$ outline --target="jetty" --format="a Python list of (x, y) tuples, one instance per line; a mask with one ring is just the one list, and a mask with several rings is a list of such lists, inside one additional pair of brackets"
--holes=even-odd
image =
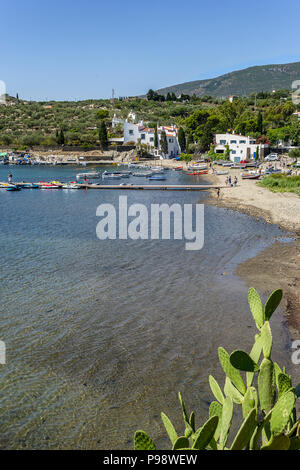
[[(222, 185), (214, 185), (204, 184), (200, 185), (196, 184), (190, 185), (192, 184), (176, 185), (177, 184), (169, 185), (156, 185), (127, 184), (126, 183), (115, 185), (105, 184), (76, 183), (76, 185), (83, 189), (113, 190), (175, 190), (198, 191), (203, 191), (223, 189), (229, 187)], [(11, 183), (21, 187), (30, 184), (34, 184), (40, 186), (43, 184), (39, 183), (16, 182)], [(56, 184), (57, 187), (61, 189), (64, 184)], [(0, 185), (2, 184), (0, 181)]]

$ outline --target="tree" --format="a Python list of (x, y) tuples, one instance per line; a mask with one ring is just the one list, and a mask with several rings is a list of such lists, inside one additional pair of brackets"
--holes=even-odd
[(157, 149), (159, 145), (158, 144), (158, 137), (157, 126), (155, 126), (154, 141), (154, 147)]
[(263, 112), (259, 111), (257, 119), (257, 130), (260, 134), (261, 136), (263, 133), (263, 120), (262, 113)]
[(296, 159), (300, 158), (300, 149), (291, 149), (289, 152), (289, 156), (292, 158)]
[(57, 143), (60, 145), (64, 145), (65, 141), (65, 138), (63, 130), (61, 129), (59, 133), (58, 134), (57, 139)]
[(224, 156), (227, 161), (228, 160), (230, 159), (230, 149), (228, 144), (225, 145), (225, 149)]
[(16, 97), (16, 98), (19, 102), (19, 96), (17, 92)]
[(168, 145), (166, 133), (164, 130), (161, 133), (160, 145), (162, 153), (166, 156), (168, 155)]
[(101, 120), (100, 126), (99, 129), (99, 137), (100, 145), (101, 149), (105, 149), (107, 147), (108, 143), (108, 139), (106, 126), (104, 120)]
[(148, 101), (155, 100), (155, 99), (157, 95), (152, 89), (149, 89), (148, 93), (147, 94), (147, 99)]
[(185, 133), (182, 127), (180, 127), (178, 133), (178, 142), (182, 153), (184, 153), (186, 150), (186, 138)]
[(98, 119), (104, 119), (108, 118), (109, 114), (108, 110), (104, 109), (101, 109), (97, 111), (96, 115)]

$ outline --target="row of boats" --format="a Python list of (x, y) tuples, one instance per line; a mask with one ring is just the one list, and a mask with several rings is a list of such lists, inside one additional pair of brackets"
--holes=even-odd
[[(153, 167), (132, 165), (135, 169), (137, 168), (142, 169), (147, 171), (132, 171), (128, 170), (118, 171), (112, 171), (79, 173), (75, 176), (77, 181), (84, 181), (88, 179), (96, 179), (100, 178), (105, 179), (114, 179), (129, 178), (130, 176), (137, 177), (142, 177), (147, 178), (150, 180), (166, 180), (166, 171), (171, 169), (166, 167)], [(203, 175), (208, 174), (208, 168), (206, 164), (205, 166), (192, 166), (187, 168), (186, 175)], [(182, 171), (184, 167), (179, 166), (172, 169), (174, 171)]]
[(1, 182), (0, 185), (0, 189), (4, 189), (7, 191), (19, 191), (22, 189), (40, 189), (44, 190), (49, 189), (80, 189), (81, 187), (80, 185), (75, 182), (64, 183), (57, 181), (53, 181), (51, 182), (26, 183), (23, 182), (19, 183), (7, 183)]

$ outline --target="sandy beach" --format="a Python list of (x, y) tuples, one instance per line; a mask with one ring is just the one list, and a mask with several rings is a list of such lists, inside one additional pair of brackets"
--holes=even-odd
[[(248, 285), (253, 285), (266, 294), (278, 288), (282, 288), (284, 293), (283, 306), (287, 323), (292, 337), (297, 338), (300, 333), (300, 197), (292, 193), (274, 193), (257, 185), (254, 180), (242, 180), (240, 176), (241, 170), (230, 170), (230, 175), (238, 177), (238, 186), (220, 189), (220, 198), (218, 199), (215, 191), (211, 191), (211, 196), (208, 203), (222, 207), (240, 211), (258, 218), (263, 218), (266, 222), (278, 225), (289, 232), (286, 237), (295, 238), (293, 242), (285, 243), (278, 241), (255, 257), (248, 260), (237, 267), (236, 273), (246, 281)], [(207, 178), (214, 184), (224, 184), (226, 177), (210, 174)]]

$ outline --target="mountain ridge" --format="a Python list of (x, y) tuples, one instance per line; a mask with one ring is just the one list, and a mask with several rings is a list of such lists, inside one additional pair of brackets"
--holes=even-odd
[(211, 79), (197, 80), (187, 82), (158, 89), (157, 93), (165, 95), (168, 93), (183, 94), (195, 95), (199, 97), (206, 95), (210, 95), (215, 97), (224, 98), (232, 95), (243, 96), (247, 96), (252, 93), (263, 91), (270, 91), (285, 88), (291, 88), (293, 80), (300, 79), (300, 61), (283, 64), (273, 64), (258, 66), (253, 66), (243, 69), (227, 73)]

